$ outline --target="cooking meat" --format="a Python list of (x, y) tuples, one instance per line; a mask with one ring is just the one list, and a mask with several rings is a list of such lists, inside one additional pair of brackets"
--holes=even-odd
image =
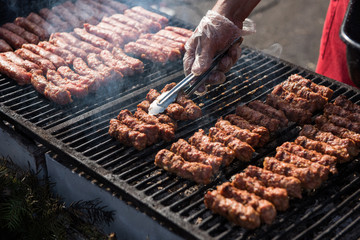
[(123, 41), (122, 37), (112, 30), (110, 30), (106, 29), (86, 23), (85, 22), (84, 27), (88, 33), (90, 33), (104, 39), (111, 43), (114, 46), (122, 46), (124, 41)]
[(29, 50), (24, 48), (21, 48), (17, 50), (14, 52), (20, 56), (20, 57), (24, 59), (32, 62), (38, 65), (45, 74), (49, 69), (54, 70), (56, 70), (56, 68), (51, 61), (36, 54)]
[(209, 136), (212, 141), (222, 143), (234, 151), (235, 155), (236, 158), (242, 161), (246, 161), (246, 162), (250, 161), (254, 152), (254, 150), (250, 145), (245, 142), (239, 140), (231, 135), (227, 135), (225, 132), (220, 129), (215, 127), (211, 127), (209, 130)]
[(161, 95), (160, 94), (157, 90), (153, 89), (150, 89), (146, 96), (146, 100), (150, 102), (151, 103), (156, 100), (157, 97)]
[(138, 109), (142, 109), (143, 111), (148, 112), (148, 110), (150, 106), (150, 102), (146, 100), (144, 100), (138, 104), (137, 107)]
[(147, 137), (148, 146), (149, 145), (151, 145), (157, 142), (159, 137), (159, 127), (156, 125), (149, 124), (139, 120), (133, 116), (131, 112), (128, 110), (122, 110), (118, 115), (117, 119), (121, 121), (124, 124), (128, 126), (134, 130), (137, 131), (144, 133)]
[(302, 187), (309, 190), (318, 188), (322, 184), (322, 180), (316, 172), (316, 171), (312, 166), (305, 168), (299, 168), (292, 164), (280, 161), (275, 158), (271, 157), (265, 157), (263, 164), (265, 169), (282, 175), (295, 177), (299, 179), (302, 183)]
[(160, 23), (162, 27), (166, 26), (168, 23), (168, 19), (165, 17), (161, 15), (147, 10), (139, 6), (134, 6), (136, 7), (131, 8), (131, 10), (139, 14), (140, 15), (144, 16)]
[(357, 133), (360, 133), (360, 122), (355, 122), (350, 120), (350, 119), (336, 115), (332, 114), (328, 115), (325, 113), (324, 115), (328, 118), (329, 122), (330, 122), (338, 126), (346, 128)]
[(39, 37), (40, 40), (45, 40), (46, 38), (47, 33), (46, 30), (45, 30), (36, 24), (23, 17), (17, 17), (14, 21), (15, 24), (22, 27), (23, 28)]
[(289, 196), (298, 198), (302, 198), (301, 190), (301, 184), (300, 180), (294, 177), (289, 177), (275, 173), (271, 171), (251, 165), (244, 169), (244, 171), (245, 175), (250, 177), (255, 178), (260, 181), (268, 187), (273, 187), (282, 188), (286, 189)]
[(136, 149), (138, 150), (142, 150), (146, 147), (147, 143), (147, 138), (145, 134), (138, 131), (135, 131), (120, 122), (119, 120), (115, 119), (111, 119), (110, 121), (109, 134), (123, 144), (127, 146), (132, 146)]
[(242, 129), (247, 129), (254, 133), (259, 134), (261, 137), (259, 141), (259, 147), (263, 146), (269, 141), (270, 135), (268, 129), (262, 126), (260, 126), (253, 124), (249, 122), (243, 118), (234, 114), (230, 114), (226, 116), (225, 115), (225, 120), (227, 120), (232, 124)]
[(124, 48), (125, 53), (127, 53), (134, 56), (149, 60), (153, 62), (165, 64), (167, 60), (167, 56), (159, 50), (136, 42), (130, 42), (125, 45)]
[(10, 22), (3, 24), (2, 27), (5, 28), (10, 31), (18, 35), (23, 38), (28, 42), (30, 43), (37, 44), (39, 41), (39, 37), (36, 35), (26, 30), (22, 27)]
[(154, 125), (157, 125), (159, 129), (159, 133), (161, 138), (166, 141), (170, 141), (174, 139), (175, 135), (175, 128), (167, 124), (161, 123), (156, 116), (150, 115), (141, 109), (136, 109), (138, 110), (134, 113), (134, 117), (146, 123)]
[(72, 28), (70, 24), (62, 20), (62, 19), (49, 9), (48, 8), (44, 8), (40, 10), (39, 9), (39, 13), (42, 18), (50, 23), (51, 25), (55, 27), (55, 31), (59, 31), (60, 32), (64, 31), (68, 31)]
[(58, 56), (64, 60), (66, 64), (71, 65), (73, 61), (76, 57), (72, 52), (60, 47), (54, 45), (47, 41), (43, 41), (38, 43), (38, 46)]
[(210, 155), (213, 155), (222, 158), (222, 164), (226, 166), (227, 166), (234, 160), (235, 156), (235, 155), (234, 151), (227, 147), (223, 144), (219, 142), (212, 142), (208, 136), (206, 135), (202, 129), (199, 129), (196, 133), (188, 139), (189, 143), (194, 146), (201, 151), (202, 151)]
[(296, 122), (300, 124), (308, 123), (311, 122), (312, 113), (307, 109), (303, 109), (298, 107), (292, 103), (290, 103), (279, 96), (271, 93), (267, 95), (266, 103), (277, 109), (282, 110), (290, 121)]
[(281, 145), (281, 146), (277, 147), (276, 151), (279, 151), (284, 150), (294, 154), (298, 156), (320, 164), (326, 166), (328, 166), (333, 174), (337, 173), (336, 165), (337, 159), (336, 157), (326, 154), (322, 154), (316, 151), (303, 148), (303, 147), (292, 142), (286, 142)]
[(293, 81), (284, 81), (281, 85), (283, 89), (288, 90), (286, 91), (292, 92), (298, 96), (306, 99), (316, 106), (316, 110), (318, 110), (322, 109), (327, 102), (329, 100), (325, 97), (324, 97), (319, 93), (314, 92), (309, 88), (298, 83)]
[(319, 130), (315, 127), (312, 125), (304, 125), (303, 128), (299, 134), (307, 137), (314, 140), (321, 141), (333, 146), (338, 146), (344, 148), (348, 151), (351, 156), (355, 156), (358, 155), (359, 151), (358, 147), (355, 144), (355, 142), (348, 138), (343, 139), (339, 137), (336, 136), (330, 132), (324, 132)]
[[(134, 27), (135, 26), (127, 25), (126, 22), (125, 22), (112, 17), (104, 17), (101, 21), (101, 23), (105, 23), (113, 26), (117, 28), (115, 29), (119, 29), (122, 30), (124, 32), (123, 38), (129, 40), (134, 40), (138, 39), (141, 34), (141, 31)], [(127, 39), (124, 35), (128, 35), (128, 37)], [(122, 34), (120, 33), (119, 33), (120, 35)]]
[(13, 51), (12, 47), (4, 40), (2, 39), (0, 39), (0, 52), (2, 52)]
[(327, 154), (336, 157), (338, 162), (340, 163), (347, 162), (351, 160), (351, 156), (349, 154), (346, 150), (346, 149), (336, 146), (332, 146), (326, 143), (320, 141), (312, 140), (304, 136), (299, 136), (295, 141), (295, 143), (305, 148), (310, 150), (314, 150), (323, 154)]
[(162, 27), (159, 22), (157, 22), (153, 20), (150, 18), (140, 15), (132, 10), (133, 9), (127, 9), (126, 11), (125, 9), (124, 15), (129, 17), (143, 24), (147, 27), (149, 31), (154, 33), (155, 32), (159, 31)]
[(229, 121), (221, 119), (220, 118), (214, 126), (224, 131), (227, 135), (231, 135), (248, 144), (253, 147), (259, 146), (258, 145), (261, 137), (259, 134), (251, 132), (251, 131), (247, 129), (243, 129), (231, 124)]
[(114, 14), (116, 15), (112, 15), (110, 18), (115, 20), (119, 22), (135, 29), (141, 33), (147, 33), (150, 31), (148, 27), (140, 22), (133, 19), (129, 17), (122, 14)]
[[(115, 21), (115, 20), (108, 18), (104, 17), (101, 22), (99, 24), (95, 25), (100, 28), (113, 31), (115, 33), (121, 37), (123, 44), (127, 43), (131, 41), (135, 41), (138, 37), (140, 33), (129, 27), (128, 26), (121, 23)], [(107, 21), (104, 19), (109, 19), (109, 21)], [(112, 24), (117, 24), (115, 25)]]
[(181, 58), (181, 54), (179, 50), (162, 44), (148, 39), (139, 39), (135, 42), (142, 45), (144, 45), (155, 48), (164, 53), (169, 61), (174, 61)]
[(52, 11), (56, 14), (62, 19), (66, 22), (70, 24), (73, 27), (71, 28), (81, 27), (83, 23), (77, 16), (73, 14), (65, 7), (61, 4), (59, 4), (53, 7), (52, 6)]
[(347, 110), (340, 106), (338, 106), (332, 103), (327, 103), (324, 108), (324, 111), (325, 115), (332, 115), (332, 114), (340, 116), (346, 118), (350, 119), (352, 121), (356, 122), (360, 122), (360, 113), (359, 113), (352, 111)]
[(80, 39), (86, 42), (90, 43), (95, 46), (101, 49), (106, 49), (111, 51), (111, 50), (114, 46), (113, 44), (109, 42), (102, 38), (87, 32), (85, 29), (79, 28), (75, 28), (74, 31), (75, 35)]
[(24, 68), (8, 60), (5, 56), (1, 55), (0, 56), (0, 73), (1, 73), (16, 81), (19, 85), (29, 84), (31, 80), (31, 73), (30, 73)]
[(278, 96), (284, 100), (290, 103), (295, 107), (308, 110), (311, 112), (313, 112), (318, 109), (317, 104), (310, 101), (304, 98), (300, 97), (293, 93), (284, 89), (281, 85), (276, 85), (271, 93)]
[(121, 73), (125, 76), (130, 76), (134, 75), (134, 70), (129, 66), (127, 62), (123, 60), (119, 60), (115, 58), (112, 54), (112, 53), (107, 50), (103, 50), (99, 55), (104, 64), (111, 68), (113, 68), (117, 71)]
[(71, 34), (70, 33), (62, 32), (60, 33), (56, 33), (52, 34), (50, 38), (50, 42), (54, 40), (59, 39), (69, 44), (77, 47), (83, 50), (87, 53), (99, 53), (103, 50), (85, 41), (82, 41)]
[(255, 124), (266, 127), (270, 132), (274, 132), (278, 130), (280, 123), (281, 122), (277, 119), (272, 118), (265, 115), (244, 105), (238, 105), (236, 109), (236, 115), (237, 115), (241, 117), (254, 124)]
[(180, 53), (184, 53), (185, 49), (184, 44), (179, 42), (174, 41), (156, 34), (152, 34), (148, 33), (149, 34), (142, 34), (140, 37), (140, 39), (147, 39), (155, 42), (160, 43), (166, 46), (168, 46), (172, 48), (176, 49), (180, 51)]
[[(194, 120), (199, 118), (202, 116), (202, 112), (199, 106), (195, 104), (192, 100), (187, 98), (185, 95), (179, 94), (178, 98), (176, 99), (176, 103), (177, 103), (184, 108), (185, 120)], [(168, 110), (167, 108), (167, 112), (169, 112)]]
[(327, 180), (330, 168), (327, 166), (322, 165), (315, 162), (311, 162), (311, 161), (286, 151), (287, 150), (279, 149), (280, 150), (276, 152), (275, 158), (285, 163), (287, 163), (292, 164), (298, 168), (311, 168), (312, 172), (318, 177), (319, 177), (323, 180)]
[(2, 27), (0, 27), (0, 38), (1, 38), (9, 44), (12, 48), (16, 49), (21, 48), (22, 45), (26, 43), (28, 43), (25, 39), (18, 35)]
[(353, 112), (360, 113), (360, 106), (354, 103), (350, 100), (345, 97), (347, 96), (341, 95), (340, 95), (335, 99), (334, 104), (343, 108), (346, 110), (355, 113)]
[(49, 69), (47, 72), (46, 77), (48, 81), (54, 83), (55, 86), (61, 87), (67, 90), (72, 94), (70, 95), (80, 98), (86, 96), (88, 93), (88, 87), (79, 83), (62, 78), (62, 76), (56, 71)]
[(81, 9), (76, 5), (70, 1), (65, 1), (67, 2), (62, 3), (62, 7), (63, 6), (72, 13), (72, 14), (77, 16), (81, 23), (85, 23), (96, 24), (99, 22), (96, 18), (90, 15), (86, 12)]
[(271, 224), (275, 218), (276, 216), (276, 210), (273, 204), (270, 202), (264, 199), (262, 199), (258, 196), (252, 193), (246, 192), (248, 191), (238, 189), (228, 182), (226, 182), (219, 186), (218, 185), (216, 191), (226, 198), (231, 198), (244, 205), (245, 206), (250, 206), (254, 208), (254, 210), (258, 212), (260, 216), (261, 221), (267, 224)]
[(110, 7), (106, 5), (104, 5), (96, 1), (90, 0), (83, 0), (86, 2), (93, 7), (94, 7), (102, 11), (103, 12), (107, 14), (105, 15), (112, 15), (118, 13), (115, 10)]
[(232, 183), (235, 187), (255, 194), (260, 197), (269, 201), (274, 204), (276, 210), (281, 211), (286, 211), (289, 207), (289, 201), (288, 197), (287, 190), (283, 188), (273, 187), (267, 187), (261, 182), (255, 178), (249, 177), (243, 173), (235, 174), (235, 177)]
[(115, 70), (114, 68), (104, 65), (99, 56), (100, 55), (98, 55), (94, 53), (90, 53), (87, 57), (87, 62), (89, 67), (97, 71), (104, 76), (103, 81), (105, 81), (100, 83), (107, 83), (114, 79), (122, 79), (123, 77), (122, 73)]
[(26, 60), (23, 59), (14, 52), (12, 51), (8, 51), (10, 52), (5, 52), (0, 54), (1, 55), (6, 57), (6, 59), (14, 63), (19, 66), (23, 67), (25, 70), (30, 72), (32, 70), (39, 69), (40, 71), (40, 67), (36, 64), (30, 61)]
[(182, 139), (179, 139), (179, 140), (171, 145), (171, 147), (170, 151), (174, 152), (174, 153), (179, 155), (187, 161), (192, 162), (197, 162), (205, 164), (211, 166), (214, 174), (218, 173), (220, 167), (222, 162), (222, 158), (216, 156), (210, 155), (197, 149), (197, 148), (189, 144), (186, 140)]
[(330, 132), (339, 137), (343, 138), (347, 138), (351, 139), (356, 143), (357, 147), (360, 147), (360, 134), (357, 133), (349, 130), (345, 128), (337, 126), (330, 122), (328, 120), (325, 116), (322, 115), (317, 117), (316, 116), (315, 120), (317, 127), (321, 130), (326, 132)]
[(94, 92), (99, 88), (99, 84), (96, 80), (96, 79), (88, 77), (89, 76), (81, 76), (73, 71), (70, 67), (66, 66), (62, 66), (58, 68), (57, 71), (62, 77), (80, 84), (81, 85), (86, 85), (88, 89), (90, 92)]
[(61, 66), (65, 66), (67, 65), (64, 60), (64, 59), (55, 54), (52, 53), (37, 45), (33, 44), (24, 44), (22, 47), (22, 48), (27, 49), (36, 54), (48, 60), (53, 63), (53, 65), (57, 68)]
[(86, 63), (85, 61), (80, 58), (75, 58), (73, 62), (73, 67), (74, 71), (80, 75), (89, 77), (90, 78), (95, 79), (97, 83), (101, 84), (101, 83), (105, 82), (104, 77), (105, 79), (104, 75), (90, 68), (89, 67)]
[(75, 2), (75, 6), (83, 12), (85, 12), (92, 17), (96, 18), (99, 22), (106, 14), (106, 13), (101, 11), (100, 9), (93, 7), (86, 3), (86, 1), (82, 1), (78, 0)]
[(46, 38), (49, 38), (50, 34), (56, 31), (54, 27), (48, 22), (39, 15), (33, 12), (31, 12), (26, 18), (30, 21), (36, 24), (42, 28), (46, 31)]
[(87, 54), (84, 50), (74, 46), (73, 45), (68, 43), (64, 40), (59, 38), (54, 38), (49, 40), (50, 43), (58, 47), (69, 51), (75, 55), (77, 57), (84, 59), (86, 59)]
[(100, 2), (103, 4), (107, 5), (111, 7), (117, 11), (121, 13), (123, 13), (127, 8), (128, 10), (128, 6), (127, 5), (116, 1), (110, 0), (101, 0)]
[(189, 179), (201, 184), (206, 184), (210, 183), (212, 175), (212, 166), (196, 162), (189, 162), (185, 161), (182, 157), (166, 149), (162, 149), (156, 154), (155, 159), (155, 165), (165, 170), (175, 174), (183, 178)]
[(190, 38), (192, 36), (193, 32), (190, 30), (184, 28), (172, 26), (167, 26), (163, 29), (168, 30), (174, 32), (183, 36), (186, 37)]
[(121, 48), (118, 48), (114, 47), (112, 51), (113, 56), (117, 59), (120, 60), (125, 61), (131, 68), (134, 72), (138, 73), (142, 73), (144, 70), (144, 66), (143, 62), (138, 59), (134, 58), (131, 57), (125, 54)]
[(161, 36), (174, 41), (179, 42), (183, 44), (187, 44), (186, 43), (189, 38), (183, 36), (174, 32), (167, 30), (163, 29), (158, 32), (155, 34)]
[(319, 85), (312, 82), (311, 80), (303, 78), (303, 77), (297, 74), (294, 74), (288, 77), (287, 81), (292, 82), (296, 82), (296, 84), (306, 87), (310, 88), (312, 91), (320, 94), (324, 97), (328, 99), (328, 100), (331, 99), (331, 98), (333, 94), (333, 90), (325, 86)]
[(215, 191), (208, 191), (204, 197), (204, 202), (206, 207), (215, 213), (216, 213), (225, 217), (230, 221), (237, 225), (238, 225), (247, 229), (254, 229), (260, 226), (261, 220), (258, 212), (254, 210), (254, 208), (250, 206), (244, 205), (232, 198), (226, 198), (222, 196), (219, 192)]
[(259, 100), (255, 100), (248, 103), (248, 107), (249, 107), (256, 111), (260, 112), (265, 115), (271, 118), (278, 119), (280, 122), (280, 126), (284, 127), (288, 125), (288, 120), (285, 115), (283, 111), (281, 110), (276, 109), (271, 106), (264, 103)]
[(71, 95), (69, 91), (61, 87), (58, 87), (51, 82), (50, 82), (38, 71), (32, 71), (31, 82), (34, 87), (38, 92), (42, 94), (47, 98), (56, 103), (62, 105), (68, 104), (72, 102)]

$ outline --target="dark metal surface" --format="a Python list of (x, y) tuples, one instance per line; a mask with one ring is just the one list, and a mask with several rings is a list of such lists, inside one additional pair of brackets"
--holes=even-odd
[[(209, 185), (203, 186), (177, 177), (153, 165), (154, 157), (158, 150), (169, 147), (171, 143), (161, 142), (142, 151), (123, 146), (108, 136), (109, 119), (114, 118), (121, 109), (135, 110), (137, 104), (143, 100), (150, 88), (160, 89), (171, 81), (179, 82), (183, 77), (181, 61), (160, 66), (147, 63), (145, 72), (138, 76), (125, 79), (86, 97), (64, 107), (52, 103), (36, 92), (32, 86), (20, 87), (10, 79), (0, 76), (0, 118), (12, 124), (20, 131), (44, 145), (70, 163), (83, 169), (97, 179), (109, 185), (116, 194), (157, 220), (184, 238), (215, 239), (231, 238), (238, 239), (261, 239), (266, 238), (285, 239), (354, 239), (360, 236), (357, 226), (360, 220), (359, 160), (340, 166), (338, 175), (332, 176), (318, 190), (304, 194), (304, 199), (290, 200), (290, 209), (278, 215), (274, 224), (250, 231), (234, 226), (224, 218), (211, 213), (203, 204), (203, 197), (207, 190), (214, 188), (246, 167), (245, 163), (235, 162), (221, 172)], [(207, 95), (193, 99), (202, 109), (205, 116), (194, 121), (179, 122), (176, 138), (187, 138), (200, 128), (205, 130), (214, 125), (218, 118), (233, 112), (238, 104), (245, 104), (255, 99), (263, 100), (273, 87), (286, 79), (292, 74), (297, 73), (319, 84), (329, 87), (334, 90), (334, 98), (343, 93), (354, 102), (360, 102), (360, 91), (356, 89), (251, 49), (244, 47), (242, 57), (227, 75), (227, 81), (223, 84), (210, 89)], [(292, 141), (298, 135), (299, 127), (293, 123), (273, 135), (271, 141), (263, 148), (257, 150), (250, 164), (261, 166), (263, 157), (274, 153), (275, 147), (286, 141)], [(184, 26), (180, 21), (172, 20), (171, 25)]]
[[(270, 226), (265, 225), (252, 232), (232, 225), (225, 219), (206, 209), (203, 203), (204, 192), (229, 179), (232, 175), (241, 171), (247, 164), (235, 162), (221, 172), (213, 182), (206, 186), (197, 185), (190, 181), (179, 178), (153, 165), (154, 156), (159, 149), (169, 147), (170, 143), (161, 142), (140, 152), (122, 145), (110, 138), (107, 132), (110, 119), (115, 117), (121, 109), (135, 110), (137, 104), (143, 99), (150, 88), (160, 89), (167, 83), (179, 80), (183, 78), (181, 65), (171, 65), (175, 69), (167, 71), (162, 70), (146, 76), (147, 81), (130, 89), (125, 89), (120, 93), (111, 89), (101, 94), (85, 98), (65, 107), (59, 107), (36, 93), (31, 86), (19, 87), (6, 77), (0, 80), (1, 117), (13, 124), (19, 129), (57, 153), (64, 156), (76, 165), (81, 166), (95, 176), (113, 186), (117, 194), (130, 201), (141, 210), (154, 217), (185, 238), (225, 238), (254, 239), (271, 237), (278, 238), (288, 237), (301, 239), (316, 238), (327, 239), (335, 235), (339, 237), (348, 236), (358, 236), (360, 233), (353, 222), (359, 222), (359, 160), (340, 166), (339, 175), (333, 176), (317, 191), (305, 194), (303, 200), (290, 200), (290, 210), (283, 213), (279, 213), (274, 224)], [(334, 90), (334, 98), (342, 93), (356, 103), (360, 98), (360, 94), (358, 90), (318, 75), (251, 49), (244, 47), (243, 56), (228, 74), (225, 84), (211, 88), (206, 96), (194, 98), (194, 101), (202, 106), (204, 116), (196, 121), (180, 122), (176, 138), (187, 138), (200, 128), (207, 130), (220, 117), (233, 112), (237, 104), (244, 104), (255, 99), (264, 99), (274, 86), (283, 81), (291, 74), (298, 73), (319, 84), (328, 86)], [(272, 154), (277, 146), (283, 142), (294, 139), (299, 131), (299, 127), (291, 123), (287, 128), (274, 135), (271, 142), (262, 149), (258, 149), (250, 164), (260, 165), (264, 156)]]

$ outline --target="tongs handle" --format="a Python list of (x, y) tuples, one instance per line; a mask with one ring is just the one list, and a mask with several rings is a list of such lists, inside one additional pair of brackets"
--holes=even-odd
[(191, 74), (191, 80), (196, 79), (195, 82), (191, 83), (191, 81), (189, 81), (187, 82), (192, 84), (185, 90), (184, 89), (184, 93), (188, 96), (192, 95), (200, 85), (204, 82), (205, 78), (214, 68), (228, 52), (231, 47), (242, 40), (242, 37), (240, 36), (234, 40), (230, 45), (214, 57), (214, 58), (211, 65), (210, 66), (205, 72), (198, 76), (194, 76), (192, 73), (188, 75), (188, 78)]

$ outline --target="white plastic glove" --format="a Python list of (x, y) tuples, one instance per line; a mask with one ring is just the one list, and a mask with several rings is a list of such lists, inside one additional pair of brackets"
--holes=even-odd
[[(227, 47), (238, 37), (254, 32), (255, 30), (254, 24), (248, 19), (245, 20), (243, 24), (240, 24), (240, 28), (227, 18), (221, 15), (215, 11), (209, 10), (205, 16), (202, 19), (191, 37), (186, 44), (185, 47), (186, 52), (183, 59), (185, 76), (191, 73), (195, 75), (199, 75), (207, 70), (210, 66), (215, 55)], [(213, 85), (223, 83), (225, 80), (225, 74), (237, 61), (241, 54), (240, 42), (233, 46), (216, 67), (207, 77), (205, 83)], [(204, 93), (206, 89), (205, 84), (197, 89), (198, 94)]]

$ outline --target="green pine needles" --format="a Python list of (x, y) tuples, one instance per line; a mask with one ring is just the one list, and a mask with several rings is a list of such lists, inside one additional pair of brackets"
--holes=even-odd
[(98, 229), (101, 224), (109, 224), (113, 219), (113, 211), (106, 211), (99, 200), (87, 201), (78, 201), (66, 207), (64, 202), (57, 196), (53, 196), (51, 191), (52, 184), (47, 181), (38, 180), (37, 174), (22, 170), (13, 165), (8, 159), (0, 158), (0, 236), (6, 236), (6, 239), (107, 239), (108, 237)]

